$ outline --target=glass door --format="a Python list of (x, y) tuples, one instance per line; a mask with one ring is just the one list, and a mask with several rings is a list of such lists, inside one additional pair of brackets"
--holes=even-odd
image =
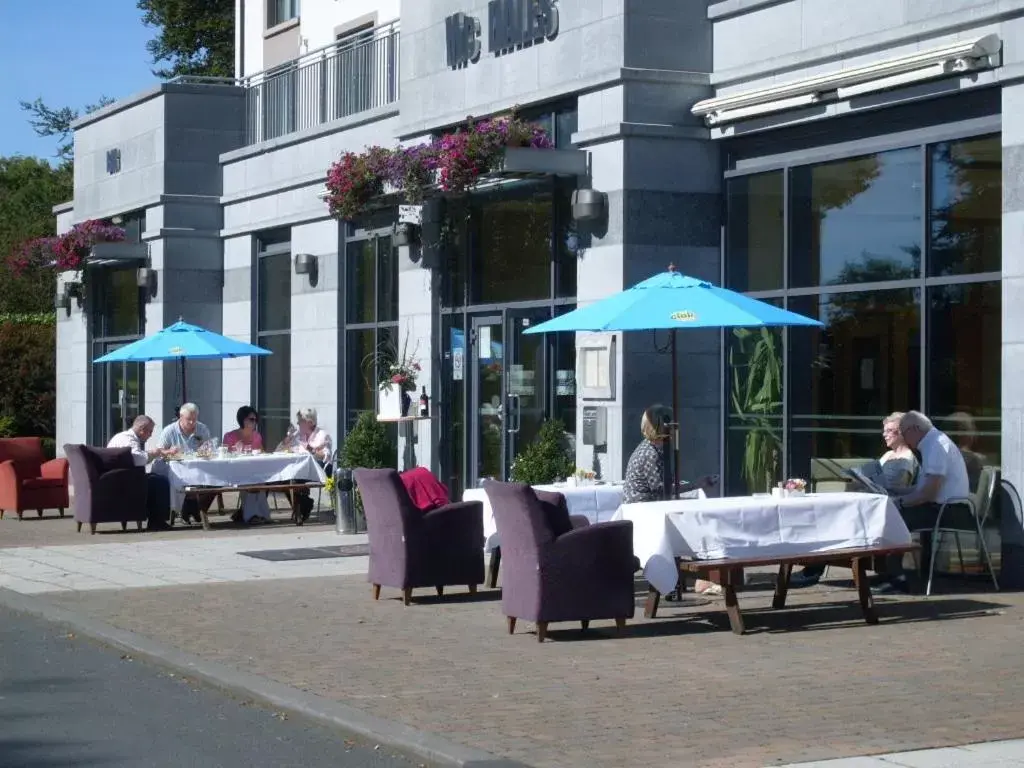
[(472, 318), (470, 326), (471, 359), (468, 367), (471, 373), (471, 435), (470, 466), (473, 486), (483, 479), (507, 480), (514, 459), (524, 447), (534, 440), (550, 411), (550, 389), (548, 365), (548, 341), (544, 335), (524, 335), (526, 330), (551, 316), (548, 309), (506, 310), (507, 311)]
[[(95, 442), (99, 445), (106, 445), (115, 434), (127, 430), (141, 411), (142, 398), (143, 364), (122, 362), (95, 365), (96, 377), (102, 405), (98, 412), (100, 417), (96, 427)], [(100, 354), (106, 354), (124, 345), (122, 344), (104, 344)]]

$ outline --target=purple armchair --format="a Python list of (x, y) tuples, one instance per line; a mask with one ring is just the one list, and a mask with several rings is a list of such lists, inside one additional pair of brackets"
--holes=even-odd
[(544, 642), (549, 622), (580, 621), (585, 631), (591, 620), (614, 619), (619, 630), (635, 611), (632, 523), (628, 521), (609, 522), (574, 528), (565, 507), (540, 498), (528, 485), (491, 482), (484, 486), (491, 503), (503, 551), (503, 569), (502, 608), (507, 618), (509, 633), (514, 632), (517, 618), (536, 622), (538, 641)]
[(143, 521), (147, 520), (147, 476), (144, 468), (135, 465), (130, 448), (96, 448), (84, 445), (68, 444), (63, 447), (68, 461), (74, 494), (71, 505), (79, 532), (84, 522), (89, 524), (91, 533), (95, 535), (97, 523), (120, 522), (123, 530), (127, 528), (127, 523), (134, 520), (141, 531)]
[(405, 604), (409, 605), (413, 588), (432, 587), (441, 595), (445, 586), (466, 585), (472, 595), (484, 581), (484, 558), (483, 511), (481, 502), (464, 502), (452, 503), (424, 513), (414, 507), (397, 471), (391, 469), (355, 469), (352, 476), (361, 496), (366, 516), (370, 550), (368, 580), (373, 586), (373, 597), (378, 600), (381, 585), (402, 590)]

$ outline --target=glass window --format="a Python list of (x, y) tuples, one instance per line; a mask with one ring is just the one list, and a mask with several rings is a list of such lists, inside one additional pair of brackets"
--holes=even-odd
[(729, 288), (739, 291), (757, 291), (783, 289), (784, 235), (785, 226), (784, 179), (782, 171), (766, 173), (730, 179), (727, 183), (728, 210), (726, 283)]
[(928, 289), (928, 379), (927, 396), (930, 413), (937, 427), (948, 433), (961, 447), (983, 457), (983, 464), (999, 464), (1001, 421), (1001, 285), (998, 281), (972, 284), (933, 287)]
[(348, 398), (349, 426), (354, 423), (360, 412), (376, 410), (376, 401), (375, 386), (376, 376), (373, 356), (376, 349), (376, 331), (372, 328), (359, 330), (351, 330), (347, 332), (347, 355), (346, 366), (348, 381)]
[(267, 27), (270, 28), (277, 25), (298, 17), (300, 0), (267, 0)]
[(346, 266), (347, 274), (346, 285), (347, 289), (346, 314), (348, 323), (373, 323), (376, 315), (375, 297), (376, 273), (376, 260), (374, 242), (372, 239), (350, 242), (346, 245)]
[(1001, 267), (1002, 236), (1001, 231), (1002, 192), (1001, 178), (1002, 170), (1000, 136), (994, 136), (937, 144), (929, 149), (931, 170), (929, 274), (937, 276), (999, 271)]
[(575, 226), (572, 215), (571, 197), (574, 186), (556, 182), (554, 201), (556, 229), (555, 243), (557, 250), (556, 296), (561, 297), (575, 297), (577, 292), (577, 276), (579, 255), (583, 245), (580, 241), (580, 235)]
[[(738, 328), (726, 331), (729, 408), (726, 429), (726, 460), (724, 490), (727, 495), (743, 495), (766, 492), (782, 479), (783, 413), (783, 342), (781, 329), (753, 328)], [(783, 303), (780, 298), (768, 302), (780, 307)]]
[(824, 328), (789, 328), (788, 397), (790, 420), (789, 451), (789, 475), (811, 478), (811, 459), (863, 458), (870, 461), (885, 452), (880, 430), (882, 418), (892, 412), (920, 408), (921, 363), (920, 342), (920, 291), (913, 289), (847, 293), (789, 298), (789, 309), (824, 322)]
[(557, 149), (566, 149), (573, 148), (572, 139), (573, 134), (577, 132), (578, 128), (578, 110), (574, 108), (557, 112), (555, 115), (555, 133), (554, 138)]
[(257, 288), (258, 292), (257, 307), (258, 332), (285, 330), (290, 329), (291, 301), (291, 257), (289, 252), (260, 256), (258, 262)]
[(272, 355), (257, 357), (257, 400), (256, 407), (260, 415), (260, 430), (268, 450), (273, 450), (285, 436), (291, 418), (290, 387), (290, 333), (278, 333), (270, 335), (260, 336), (258, 340), (259, 345), (271, 351)]
[(135, 269), (96, 268), (92, 274), (97, 276), (95, 288), (91, 292), (98, 302), (97, 311), (92, 313), (94, 337), (120, 337), (141, 335), (143, 322), (139, 288), (137, 284)]
[(552, 194), (550, 188), (541, 188), (531, 185), (527, 190), (513, 197), (507, 194), (484, 197), (476, 213), (476, 253), (472, 262), (475, 273), (476, 301), (487, 304), (550, 298), (552, 294)]
[(394, 322), (398, 321), (399, 303), (398, 274), (398, 250), (392, 246), (392, 242), (390, 236), (377, 239), (377, 297), (376, 318), (377, 322)]
[(441, 450), (441, 479), (448, 487), (452, 498), (460, 498), (465, 488), (465, 412), (467, 355), (464, 314), (444, 314), (441, 323), (442, 353), (442, 374), (440, 378), (441, 391), (430, 407), (435, 410), (440, 402), (444, 406), (444, 417), (441, 421), (441, 437), (439, 443)]
[(913, 278), (919, 276), (922, 244), (923, 186), (922, 153), (918, 146), (834, 162), (795, 168), (791, 171), (790, 286), (796, 287), (889, 281)]

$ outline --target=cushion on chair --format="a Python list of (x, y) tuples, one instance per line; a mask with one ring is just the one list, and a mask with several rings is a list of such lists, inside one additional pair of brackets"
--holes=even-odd
[(534, 492), (544, 511), (547, 523), (555, 538), (573, 530), (573, 524), (568, 511), (567, 503), (563, 494), (557, 492), (537, 490), (535, 488)]
[(98, 476), (116, 469), (131, 469), (136, 467), (130, 448), (99, 448), (82, 445), (83, 456), (90, 461)]
[(63, 488), (65, 484), (64, 478), (29, 478), (22, 481), (22, 487), (26, 489), (57, 488)]
[(450, 504), (450, 499), (447, 488), (425, 467), (415, 467), (399, 474), (413, 507), (425, 512)]

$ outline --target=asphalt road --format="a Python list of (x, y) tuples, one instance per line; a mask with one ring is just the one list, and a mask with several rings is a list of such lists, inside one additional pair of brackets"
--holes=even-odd
[(162, 768), (242, 768), (317, 768), (415, 768), (418, 764), (336, 731), (245, 702), (127, 656), (117, 650), (77, 636), (64, 627), (0, 608), (0, 765), (4, 768), (36, 768), (84, 766), (124, 766)]

